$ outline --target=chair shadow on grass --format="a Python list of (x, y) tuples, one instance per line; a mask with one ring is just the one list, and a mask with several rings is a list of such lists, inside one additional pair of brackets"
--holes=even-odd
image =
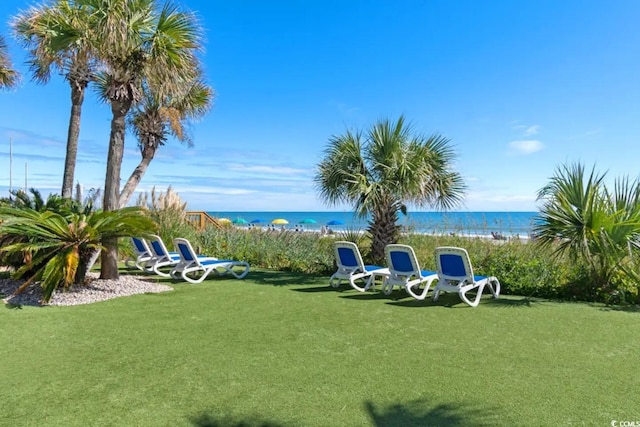
[(322, 279), (315, 275), (294, 272), (263, 270), (252, 270), (248, 273), (247, 278), (260, 285), (281, 286), (316, 285), (320, 284)]
[[(408, 299), (412, 298), (406, 292), (394, 291), (390, 295), (386, 295), (380, 291), (368, 291), (363, 293), (361, 292), (357, 292), (351, 293), (347, 295), (341, 295), (341, 298), (356, 300), (388, 300), (392, 302), (398, 302), (402, 300)], [(412, 301), (416, 300), (411, 299)]]
[(325, 284), (320, 286), (308, 286), (297, 288), (290, 289), (297, 292), (310, 293), (320, 293), (331, 292), (340, 293), (351, 290), (353, 289), (350, 287), (341, 286), (337, 288), (334, 288), (330, 286)]
[[(431, 298), (431, 294), (423, 301), (419, 301), (411, 298), (407, 299), (398, 299), (387, 304), (398, 306), (411, 308), (424, 307), (468, 308), (471, 308), (462, 301), (456, 293), (442, 293), (437, 301), (434, 302)], [(534, 298), (527, 297), (493, 298), (488, 296), (482, 298), (480, 305), (489, 305), (498, 308), (521, 308), (523, 307), (532, 308), (542, 303)]]

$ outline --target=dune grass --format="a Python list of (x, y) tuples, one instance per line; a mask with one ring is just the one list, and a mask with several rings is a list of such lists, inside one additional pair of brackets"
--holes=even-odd
[(134, 296), (76, 307), (0, 307), (0, 403), (0, 425), (86, 426), (91, 425), (184, 426), (355, 426), (610, 425), (611, 420), (640, 420), (637, 392), (640, 388), (637, 362), (640, 356), (640, 313), (631, 309), (618, 310), (596, 305), (552, 302), (512, 296), (494, 300), (486, 297), (475, 310), (459, 302), (457, 295), (445, 295), (437, 302), (416, 302), (398, 290), (388, 297), (375, 293), (360, 294), (345, 286), (337, 291), (327, 286), (327, 278), (256, 269), (242, 281), (216, 278), (199, 285), (176, 283), (174, 292)]

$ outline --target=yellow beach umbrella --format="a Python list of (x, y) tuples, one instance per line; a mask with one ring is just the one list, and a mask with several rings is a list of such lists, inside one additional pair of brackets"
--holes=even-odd
[(286, 219), (278, 218), (279, 219), (274, 219), (272, 222), (272, 224), (283, 225), (289, 224), (289, 223)]
[(227, 224), (231, 223), (231, 220), (227, 218), (220, 218), (217, 220), (221, 223)]

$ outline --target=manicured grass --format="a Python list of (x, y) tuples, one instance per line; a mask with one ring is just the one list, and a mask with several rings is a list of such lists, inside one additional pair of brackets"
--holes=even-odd
[(437, 303), (413, 301), (399, 290), (389, 297), (374, 293), (360, 294), (345, 286), (337, 291), (327, 286), (327, 277), (257, 270), (241, 281), (217, 278), (198, 285), (175, 283), (175, 292), (127, 297), (84, 306), (0, 308), (0, 425), (94, 426), (349, 426), (610, 425), (611, 420), (640, 420), (637, 392), (640, 388), (637, 364), (640, 357), (640, 313), (632, 310), (620, 311), (593, 305), (537, 301), (519, 297), (487, 298), (475, 309), (460, 303), (456, 295), (444, 295)]

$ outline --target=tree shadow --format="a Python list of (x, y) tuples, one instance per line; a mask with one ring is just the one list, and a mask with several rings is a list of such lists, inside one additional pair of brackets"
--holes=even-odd
[[(426, 399), (418, 399), (412, 401), (390, 405), (385, 407), (366, 400), (363, 405), (371, 421), (371, 425), (375, 427), (427, 427), (431, 426), (472, 427), (482, 427), (495, 425), (499, 418), (500, 412), (494, 408), (475, 408), (458, 403), (429, 404)], [(190, 423), (196, 427), (284, 427), (293, 426), (294, 424), (262, 419), (256, 416), (241, 417), (241, 419), (228, 416), (217, 416), (206, 412), (190, 418)]]
[(204, 413), (190, 419), (191, 424), (196, 427), (284, 427), (287, 425), (268, 420), (262, 420), (255, 417), (240, 420), (232, 418), (233, 417), (223, 416), (218, 417), (206, 413)]
[(629, 313), (640, 314), (640, 306), (638, 305), (619, 306), (615, 306), (611, 305), (613, 306), (595, 306), (601, 311), (613, 311)]
[[(4, 304), (4, 305), (6, 309), (16, 310), (20, 310), (24, 307), (20, 304), (15, 304), (8, 302)], [(2, 298), (0, 295), (0, 299)]]
[(469, 407), (465, 408), (460, 404), (442, 404), (430, 405), (425, 399), (420, 399), (401, 404), (396, 404), (382, 408), (369, 401), (365, 402), (364, 405), (375, 427), (407, 427), (414, 426), (427, 427), (431, 426), (468, 427), (478, 427), (495, 425), (497, 418), (497, 411), (493, 409), (481, 409)]

